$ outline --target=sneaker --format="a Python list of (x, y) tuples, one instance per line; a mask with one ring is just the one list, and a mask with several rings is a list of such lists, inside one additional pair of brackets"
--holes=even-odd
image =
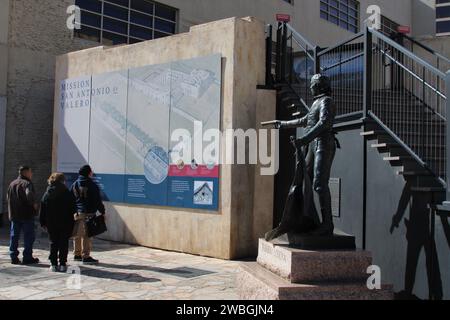
[(74, 261), (80, 261), (81, 262), (83, 260), (82, 257), (83, 256), (74, 256)]
[(98, 260), (91, 258), (93, 257), (89, 257), (87, 258), (83, 258), (82, 260), (83, 264), (98, 264), (99, 262)]
[(17, 258), (12, 258), (11, 260), (11, 264), (14, 265), (20, 265), (21, 263), (20, 259), (16, 257)]
[(52, 265), (51, 267), (50, 265), (49, 271), (54, 273), (58, 272), (58, 267), (56, 265)]
[(59, 268), (59, 272), (64, 273), (66, 273), (68, 269), (66, 265), (64, 264), (65, 265), (60, 265)]
[(25, 260), (25, 258), (22, 263), (24, 265), (31, 265), (38, 264), (40, 260), (37, 258), (32, 258), (30, 259)]

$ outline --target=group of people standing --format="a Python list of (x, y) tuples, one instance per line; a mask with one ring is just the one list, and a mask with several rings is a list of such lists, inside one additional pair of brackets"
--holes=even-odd
[[(104, 216), (106, 212), (98, 185), (92, 180), (94, 173), (90, 166), (86, 165), (79, 170), (79, 177), (69, 189), (66, 185), (66, 179), (63, 173), (54, 173), (49, 177), (47, 190), (41, 200), (37, 200), (32, 180), (33, 174), (31, 167), (24, 166), (19, 169), (19, 177), (10, 184), (7, 193), (7, 199), (9, 219), (11, 223), (10, 236), (10, 247), (9, 252), (12, 264), (16, 265), (20, 264), (27, 265), (38, 264), (40, 259), (33, 257), (33, 247), (35, 239), (35, 220), (38, 215), (42, 229), (47, 231), (50, 241), (50, 252), (49, 259), (51, 263), (51, 272), (66, 272), (69, 247), (69, 239), (74, 238), (74, 261), (79, 261), (85, 264), (97, 264), (98, 260), (91, 257), (92, 241), (88, 235), (85, 221), (99, 213)], [(23, 261), (20, 260), (18, 251), (20, 236), (23, 231), (24, 237)]]

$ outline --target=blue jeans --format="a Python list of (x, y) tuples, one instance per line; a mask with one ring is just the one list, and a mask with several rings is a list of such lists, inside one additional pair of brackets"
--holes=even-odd
[(19, 254), (18, 250), (21, 231), (23, 230), (24, 236), (24, 247), (23, 256), (24, 260), (31, 260), (33, 252), (33, 246), (35, 239), (35, 225), (34, 220), (30, 220), (26, 221), (11, 221), (10, 238), (10, 247), (9, 252), (11, 259), (18, 258)]

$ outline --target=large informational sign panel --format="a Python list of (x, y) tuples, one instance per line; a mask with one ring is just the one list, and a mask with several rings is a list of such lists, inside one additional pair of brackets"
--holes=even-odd
[(90, 122), (91, 100), (91, 76), (82, 78), (63, 80), (60, 85), (59, 109), (59, 119), (58, 142), (57, 157), (58, 161), (57, 166), (57, 171), (66, 173), (78, 172), (78, 169), (89, 161), (89, 140)]
[[(221, 55), (203, 57), (158, 65), (153, 65), (76, 79), (68, 79), (61, 82), (60, 111), (57, 159), (58, 171), (66, 173), (70, 182), (74, 180), (80, 167), (89, 162), (95, 172), (95, 178), (101, 189), (105, 200), (120, 203), (202, 209), (216, 211), (219, 203), (219, 149), (214, 152), (215, 157), (203, 157), (203, 150), (209, 144), (203, 143), (203, 134), (210, 129), (220, 130), (221, 82)], [(189, 139), (172, 142), (172, 134), (181, 131), (186, 133)], [(183, 154), (183, 161), (178, 155)]]

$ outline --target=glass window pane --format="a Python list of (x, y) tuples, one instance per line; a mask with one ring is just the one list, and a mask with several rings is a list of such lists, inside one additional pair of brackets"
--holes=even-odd
[(75, 4), (81, 8), (82, 9), (91, 11), (101, 13), (102, 7), (102, 5), (100, 1), (96, 0), (76, 0)]
[(155, 21), (155, 29), (158, 30), (174, 34), (175, 32), (175, 23), (173, 23), (163, 20), (156, 18)]
[(356, 10), (350, 9), (349, 8), (349, 13), (351, 16), (356, 18), (357, 16), (358, 18), (358, 14)]
[(130, 36), (138, 37), (139, 38), (148, 40), (152, 39), (152, 31), (151, 29), (143, 28), (138, 26), (132, 25), (130, 25)]
[(353, 0), (350, 0), (348, 4), (350, 8), (354, 9), (355, 10), (359, 9), (358, 8), (358, 2)]
[(333, 23), (338, 24), (338, 18), (337, 18), (333, 16), (329, 16), (329, 21), (331, 21)]
[(446, 18), (450, 17), (450, 6), (445, 6), (443, 7), (437, 7), (436, 10), (436, 16), (438, 19), (441, 18)]
[(130, 14), (130, 21), (137, 24), (152, 28), (153, 26), (153, 17), (133, 11), (131, 11)]
[[(106, 0), (106, 1), (116, 4), (126, 7), (130, 6), (129, 5), (129, 1), (127, 0)], [(106, 2), (105, 3), (106, 5)]]
[(159, 32), (155, 31), (155, 39), (166, 37), (169, 35)]
[(143, 0), (131, 0), (131, 8), (136, 10), (141, 11), (148, 14), (153, 14), (153, 4), (150, 2)]
[[(76, 5), (80, 6), (81, 10), (81, 21), (83, 29), (74, 31), (74, 35), (78, 37), (95, 41), (100, 41), (106, 44), (130, 43), (134, 43), (144, 40), (151, 40), (156, 32), (158, 38), (177, 33), (176, 30), (177, 9), (171, 7), (167, 5), (156, 3), (151, 0), (75, 0)], [(329, 18), (329, 3), (334, 3), (338, 7), (340, 1), (350, 1), (348, 0), (320, 0), (323, 8), (321, 15), (324, 18)], [(339, 24), (339, 19), (335, 16), (336, 24)], [(334, 8), (335, 12), (340, 10)]]
[(445, 33), (450, 32), (450, 21), (444, 21), (440, 22), (437, 22), (437, 33)]
[(113, 5), (105, 3), (104, 6), (104, 13), (105, 15), (128, 21), (128, 9), (123, 8)]
[(118, 35), (104, 31), (103, 32), (103, 42), (105, 45), (109, 45), (126, 44), (127, 42), (127, 37)]
[(83, 11), (81, 13), (81, 24), (86, 25), (87, 25), (99, 28), (101, 27), (101, 16), (99, 15)]
[(142, 40), (133, 38), (130, 37), (129, 42), (131, 44), (142, 42)]
[(156, 9), (155, 10), (155, 15), (158, 17), (164, 18), (169, 20), (174, 21), (176, 20), (176, 11), (173, 9), (163, 5), (155, 4)]
[(356, 26), (349, 26), (349, 30), (354, 33), (357, 33), (358, 31), (358, 30)]
[(128, 33), (128, 24), (117, 20), (104, 17), (103, 20), (103, 29), (115, 32), (120, 33), (127, 35)]

